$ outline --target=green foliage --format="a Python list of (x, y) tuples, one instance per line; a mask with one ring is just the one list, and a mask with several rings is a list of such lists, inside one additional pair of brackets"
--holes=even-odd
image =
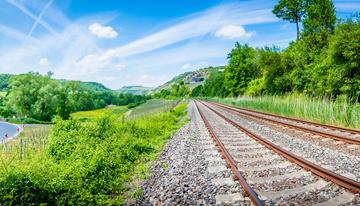
[(56, 95), (58, 87), (58, 83), (45, 76), (35, 73), (22, 74), (24, 75), (13, 76), (10, 81), (10, 91), (8, 95), (8, 100), (7, 104), (9, 108), (17, 113), (23, 117), (31, 117), (43, 120), (51, 120), (51, 116), (56, 113), (56, 105), (57, 99)]
[(224, 96), (228, 93), (224, 84), (225, 78), (224, 72), (219, 72), (215, 73), (211, 73), (209, 78), (205, 83), (203, 87), (203, 92), (202, 90), (201, 95), (207, 94), (205, 95), (210, 96)]
[(6, 90), (8, 87), (10, 79), (13, 76), (9, 74), (0, 74), (0, 91)]
[(5, 107), (0, 107), (0, 115), (1, 117), (5, 117), (6, 118), (11, 116), (11, 112)]
[(193, 89), (192, 90), (190, 96), (193, 97), (203, 96), (203, 85), (199, 85)]
[(163, 89), (159, 92), (154, 94), (153, 96), (154, 98), (158, 98), (173, 99), (181, 97), (189, 97), (191, 91), (188, 85), (181, 81), (180, 83), (176, 84), (172, 84), (170, 89)]
[(103, 89), (102, 91), (92, 90), (88, 89), (89, 85), (98, 85), (94, 83), (87, 83), (84, 88), (84, 84), (76, 81), (60, 81), (52, 79), (48, 76), (43, 76), (37, 73), (29, 73), (11, 77), (10, 82), (9, 93), (6, 98), (7, 100), (6, 104), (9, 111), (15, 113), (22, 118), (31, 118), (43, 121), (50, 121), (57, 115), (64, 119), (68, 119), (71, 113), (78, 111), (82, 111), (103, 108), (108, 105), (126, 105), (132, 103), (138, 105), (145, 102), (149, 98), (141, 95), (123, 94), (114, 92)]
[(243, 45), (236, 43), (235, 48), (228, 54), (229, 63), (225, 70), (225, 76), (224, 83), (227, 90), (231, 96), (235, 96), (240, 95), (244, 93), (249, 82), (259, 76), (259, 69), (255, 65), (253, 61), (255, 57), (256, 51), (251, 47), (247, 44)]
[[(31, 144), (30, 138), (24, 140), (30, 142), (26, 158), (21, 161), (18, 158), (18, 147), (11, 150), (7, 149), (7, 154), (0, 152), (5, 167), (0, 167), (0, 205), (124, 205), (124, 194), (127, 190), (127, 182), (140, 170), (144, 173), (147, 169), (140, 165), (155, 159), (161, 150), (172, 132), (183, 124), (182, 120), (185, 114), (186, 104), (181, 104), (171, 111), (151, 115), (147, 115), (137, 119), (124, 121), (117, 118), (113, 115), (106, 115), (92, 122), (81, 123), (77, 120), (59, 120), (53, 128), (49, 137), (45, 139), (45, 145)], [(134, 196), (140, 196), (142, 191), (135, 191)]]
[[(210, 76), (203, 86), (193, 90), (192, 96), (224, 97), (228, 96), (251, 95), (255, 96), (262, 95), (279, 95), (291, 93), (303, 93), (315, 97), (325, 97), (336, 101), (338, 96), (345, 95), (353, 101), (360, 101), (360, 57), (359, 53), (360, 49), (360, 16), (344, 21), (340, 21), (335, 25), (336, 18), (333, 3), (329, 0), (311, 0), (306, 2), (303, 19), (304, 25), (304, 30), (299, 40), (290, 43), (289, 47), (283, 50), (278, 49), (277, 47), (253, 48), (246, 44), (242, 45), (236, 42), (235, 48), (228, 55), (229, 63), (225, 70), (224, 77), (220, 74), (216, 76)], [(282, 0), (273, 10), (279, 17), (288, 19), (292, 9), (291, 4), (304, 4), (300, 2)]]
[(336, 21), (335, 8), (331, 0), (308, 0), (306, 8), (306, 17), (303, 22), (303, 39), (306, 43), (309, 49), (316, 54), (320, 54), (323, 50), (327, 48), (328, 44), (328, 39), (330, 35), (334, 32), (335, 28)]
[(279, 0), (278, 4), (274, 7), (272, 12), (278, 17), (288, 21), (292, 23), (296, 23), (297, 31), (297, 39), (299, 39), (300, 33), (299, 24), (301, 21), (305, 13), (305, 0)]

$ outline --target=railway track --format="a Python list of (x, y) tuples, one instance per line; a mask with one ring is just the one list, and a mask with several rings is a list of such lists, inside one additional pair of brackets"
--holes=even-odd
[(218, 111), (214, 110), (211, 105), (200, 102), (195, 102), (196, 106), (213, 140), (224, 159), (236, 178), (240, 183), (251, 200), (256, 205), (281, 205), (288, 204), (315, 205), (313, 204), (325, 205), (358, 204), (360, 200), (358, 194), (360, 190), (359, 182), (349, 179), (312, 163), (287, 151), (256, 135), (242, 127)]
[(360, 145), (360, 131), (358, 130), (328, 125), (311, 122), (298, 119), (281, 116), (247, 109), (237, 108), (222, 104), (218, 103), (210, 102), (206, 102), (210, 104), (216, 105), (225, 109), (255, 118), (267, 121), (294, 129), (306, 132), (339, 141), (345, 142), (351, 144)]

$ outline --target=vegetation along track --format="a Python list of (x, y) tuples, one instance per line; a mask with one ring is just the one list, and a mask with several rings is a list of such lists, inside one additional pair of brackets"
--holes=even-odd
[(307, 121), (294, 118), (285, 117), (280, 115), (271, 114), (242, 108), (237, 108), (231, 107), (227, 105), (211, 102), (207, 102), (221, 107), (238, 113), (267, 121), (285, 126), (290, 128), (307, 132), (324, 137), (352, 144), (360, 145), (360, 131), (355, 129), (339, 127), (312, 122)]
[[(291, 203), (298, 204), (309, 204), (334, 205), (347, 203), (355, 205), (359, 203), (359, 198), (358, 194), (360, 190), (359, 183), (355, 181), (327, 170), (291, 153), (252, 133), (217, 111), (211, 108), (212, 107), (202, 102), (197, 104), (198, 109), (210, 133), (220, 150), (222, 155), (235, 175), (240, 181), (245, 190), (255, 204), (257, 203), (256, 196), (266, 205)], [(351, 189), (351, 192), (343, 188)], [(329, 180), (336, 184), (325, 181)]]

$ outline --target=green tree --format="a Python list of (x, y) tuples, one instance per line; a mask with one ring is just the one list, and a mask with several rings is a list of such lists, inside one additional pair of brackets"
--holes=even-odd
[(272, 12), (278, 17), (288, 21), (296, 24), (297, 34), (297, 39), (299, 40), (300, 35), (300, 31), (299, 24), (302, 20), (303, 17), (305, 13), (305, 0), (280, 0), (277, 5), (273, 8)]
[[(341, 94), (345, 94), (350, 97), (360, 101), (360, 24), (360, 17), (356, 21), (349, 20), (338, 25), (334, 34), (330, 37), (329, 48), (323, 57), (323, 59), (316, 65), (313, 77), (314, 85), (316, 85), (315, 92), (319, 92), (324, 93), (330, 96), (336, 96)], [(322, 84), (314, 84), (322, 80)]]
[(224, 77), (224, 72), (217, 72), (215, 73), (211, 73), (208, 79), (205, 83), (204, 85), (203, 92), (205, 96), (209, 96), (213, 97), (215, 96), (220, 97), (224, 97), (228, 94), (227, 93), (224, 83), (224, 81), (225, 75)]
[[(268, 94), (283, 94), (291, 90), (291, 84), (289, 79), (287, 75), (288, 70), (293, 68), (288, 68), (284, 60), (283, 55), (280, 51), (280, 49), (276, 47), (265, 47), (265, 48), (257, 50), (257, 58), (256, 63), (259, 69), (262, 70), (263, 81), (265, 92)], [(260, 82), (256, 82), (259, 84)]]
[(303, 34), (308, 46), (311, 52), (318, 54), (323, 49), (327, 47), (328, 43), (328, 39), (330, 35), (334, 33), (336, 21), (335, 9), (333, 4), (331, 0), (307, 0), (306, 11), (306, 16), (303, 21)]
[(47, 76), (43, 76), (38, 73), (34, 73), (30, 73), (24, 74), (11, 77), (10, 82), (10, 89), (6, 104), (9, 110), (13, 111), (22, 117), (26, 116), (48, 121), (55, 113), (56, 106), (57, 102), (57, 97), (56, 95), (59, 84)]
[(195, 87), (191, 92), (190, 96), (192, 97), (196, 97), (203, 96), (203, 85), (199, 85)]
[(240, 95), (244, 93), (249, 82), (257, 77), (261, 73), (255, 65), (254, 62), (256, 51), (251, 47), (247, 44), (243, 45), (236, 43), (235, 47), (228, 55), (229, 63), (225, 70), (225, 77), (224, 81), (227, 92), (232, 96)]

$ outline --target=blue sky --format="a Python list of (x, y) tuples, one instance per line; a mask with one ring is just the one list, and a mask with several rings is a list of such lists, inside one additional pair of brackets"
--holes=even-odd
[[(169, 80), (174, 76), (181, 73), (203, 67), (210, 66), (225, 65), (227, 61), (226, 57), (236, 41), (258, 47), (274, 44), (283, 48), (296, 37), (295, 26), (278, 19), (270, 12), (277, 1), (273, 0), (240, 0), (236, 1), (202, 0), (90, 0), (0, 0), (0, 73), (24, 73), (30, 71), (36, 71), (44, 74), (48, 71), (53, 71), (56, 78), (61, 78), (100, 82), (114, 90), (125, 85), (157, 86)], [(345, 18), (356, 12), (360, 11), (360, 0), (335, 0), (338, 17)]]

